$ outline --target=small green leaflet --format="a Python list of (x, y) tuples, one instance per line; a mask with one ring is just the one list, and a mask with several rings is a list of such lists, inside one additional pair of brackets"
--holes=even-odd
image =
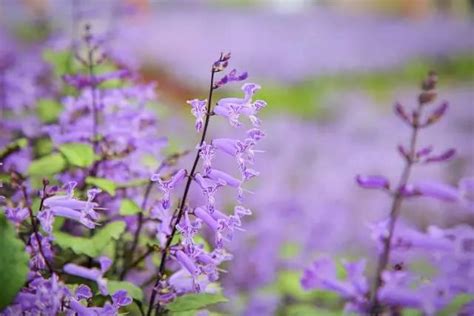
[(134, 215), (140, 213), (141, 209), (140, 208), (133, 200), (127, 199), (123, 199), (121, 202), (119, 213), (119, 214), (123, 216), (127, 216)]
[(62, 155), (57, 153), (53, 153), (48, 155), (32, 161), (29, 167), (27, 172), (29, 176), (46, 176), (53, 175), (62, 171), (66, 167), (66, 162)]
[(174, 312), (182, 312), (186, 311), (199, 310), (215, 304), (220, 303), (226, 302), (229, 300), (221, 294), (199, 293), (200, 294), (190, 294), (179, 297), (172, 302), (166, 306), (169, 311)]
[(87, 184), (95, 186), (103, 190), (112, 196), (115, 196), (117, 185), (113, 182), (110, 180), (104, 178), (88, 177), (87, 177), (85, 181)]
[(75, 236), (59, 231), (55, 231), (55, 238), (54, 242), (62, 248), (64, 249), (68, 248), (77, 254), (83, 254), (92, 257), (98, 257), (106, 247), (112, 240), (117, 240), (124, 231), (125, 229), (125, 223), (121, 221), (117, 221), (108, 224), (99, 230), (97, 232), (92, 238)]
[(51, 123), (57, 120), (62, 110), (62, 105), (58, 102), (56, 100), (50, 99), (40, 99), (37, 104), (37, 107), (38, 115), (42, 122), (47, 123)]
[(92, 147), (90, 144), (80, 143), (67, 143), (60, 146), (59, 150), (64, 156), (71, 165), (83, 168), (89, 167), (94, 161), (94, 152)]
[(0, 213), (0, 265), (0, 283), (2, 287), (0, 298), (0, 311), (11, 303), (17, 293), (23, 286), (26, 281), (29, 269), (28, 264), (29, 257), (25, 250), (25, 246), (17, 236), (15, 231), (11, 224), (7, 222), (2, 210)]

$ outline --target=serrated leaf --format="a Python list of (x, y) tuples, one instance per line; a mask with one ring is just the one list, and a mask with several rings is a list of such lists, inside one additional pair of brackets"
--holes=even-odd
[(94, 161), (94, 150), (90, 144), (80, 143), (67, 143), (59, 146), (59, 151), (64, 155), (67, 160), (71, 165), (83, 168), (89, 167)]
[(61, 154), (54, 153), (49, 155), (48, 155), (32, 161), (28, 169), (28, 175), (33, 176), (44, 176), (53, 175), (60, 172), (65, 168), (66, 164), (65, 160)]
[(143, 300), (143, 293), (142, 289), (132, 283), (126, 281), (122, 281), (108, 280), (107, 282), (107, 286), (109, 293), (114, 294), (116, 291), (121, 290), (127, 290), (128, 295), (134, 299), (141, 301)]
[(134, 215), (140, 213), (141, 209), (140, 208), (133, 200), (127, 199), (123, 199), (121, 202), (120, 208), (119, 210), (119, 214), (123, 216), (127, 216)]
[(2, 213), (0, 216), (0, 268), (0, 283), (2, 288), (0, 298), (0, 311), (11, 303), (15, 296), (25, 283), (27, 278), (27, 274), (29, 270), (28, 265), (29, 258), (25, 250), (25, 246), (17, 236), (13, 227), (6, 219)]
[(55, 238), (54, 242), (63, 249), (70, 249), (77, 254), (83, 254), (91, 257), (95, 257), (99, 256), (109, 243), (113, 240), (117, 240), (124, 231), (125, 229), (125, 223), (121, 221), (117, 221), (108, 224), (98, 231), (92, 238), (75, 236), (59, 231), (54, 234)]
[(457, 314), (464, 305), (470, 302), (474, 301), (474, 295), (472, 294), (460, 294), (455, 297), (450, 303), (437, 314), (439, 316), (446, 316), (457, 315)]
[(226, 302), (229, 300), (221, 294), (199, 293), (197, 294), (190, 294), (179, 297), (172, 302), (166, 306), (169, 311), (174, 312), (182, 312), (202, 309), (214, 304)]
[(51, 99), (40, 99), (37, 103), (37, 107), (38, 115), (42, 122), (47, 123), (51, 123), (57, 120), (63, 108), (61, 104), (55, 100)]
[(104, 178), (88, 177), (85, 180), (87, 184), (95, 186), (103, 190), (112, 196), (115, 196), (117, 185), (112, 181)]

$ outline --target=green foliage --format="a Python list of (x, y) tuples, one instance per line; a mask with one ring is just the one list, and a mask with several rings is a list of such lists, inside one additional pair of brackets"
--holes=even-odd
[(291, 305), (286, 308), (286, 310), (285, 315), (290, 316), (337, 316), (341, 315), (341, 311), (332, 311), (324, 309), (314, 306), (310, 304), (294, 304), (296, 305)]
[(474, 294), (460, 294), (453, 299), (453, 301), (440, 311), (437, 315), (440, 316), (446, 316), (457, 315), (460, 310), (463, 306), (464, 305), (474, 300)]
[(87, 177), (85, 181), (86, 183), (90, 185), (95, 186), (103, 190), (112, 196), (115, 196), (116, 192), (117, 186), (113, 181), (103, 178), (91, 177)]
[(55, 122), (58, 118), (62, 110), (62, 105), (58, 102), (56, 100), (50, 99), (40, 99), (37, 104), (37, 109), (39, 118), (40, 118), (43, 123), (50, 123)]
[(420, 311), (412, 308), (402, 309), (402, 316), (420, 316), (423, 314)]
[(143, 300), (143, 290), (132, 283), (124, 281), (122, 281), (108, 280), (107, 282), (108, 291), (112, 294), (119, 290), (123, 290), (121, 289), (127, 290), (128, 294), (134, 299), (141, 301)]
[(59, 77), (73, 72), (73, 64), (74, 58), (71, 52), (66, 50), (64, 51), (45, 50), (43, 53), (43, 59), (49, 63), (52, 67), (55, 74)]
[(39, 156), (43, 156), (47, 155), (51, 153), (53, 149), (53, 144), (50, 138), (40, 138), (35, 142), (35, 146), (34, 149), (37, 155)]
[(292, 242), (288, 242), (284, 244), (283, 244), (280, 250), (279, 254), (280, 258), (284, 259), (288, 259), (293, 258), (298, 255), (301, 251), (301, 247), (299, 244)]
[(23, 286), (26, 281), (28, 270), (28, 256), (25, 250), (25, 246), (17, 236), (14, 229), (10, 223), (9, 224), (1, 211), (0, 216), (0, 269), (0, 283), (2, 288), (0, 298), (0, 311), (11, 303), (17, 293)]
[(208, 307), (208, 306), (220, 303), (226, 302), (229, 300), (220, 294), (200, 293), (198, 294), (190, 294), (179, 297), (171, 303), (166, 306), (169, 311), (173, 312), (177, 312), (196, 311)]
[(338, 307), (340, 301), (338, 296), (336, 293), (329, 291), (316, 290), (314, 291), (305, 291), (302, 287), (300, 282), (301, 276), (301, 272), (299, 271), (284, 270), (279, 272), (276, 283), (272, 286), (266, 289), (269, 291), (275, 291), (280, 294), (291, 297), (299, 301), (304, 302), (318, 302), (322, 306), (333, 308)]
[(57, 173), (62, 171), (66, 166), (66, 162), (62, 155), (57, 153), (51, 154), (32, 161), (29, 167), (27, 172), (29, 176), (46, 176), (53, 175)]
[(420, 79), (424, 77), (429, 70), (436, 70), (444, 84), (469, 83), (474, 81), (474, 54), (465, 54), (442, 59), (415, 59), (398, 68), (374, 72), (347, 72), (340, 74), (323, 75), (301, 82), (283, 85), (276, 82), (268, 82), (264, 84), (265, 88), (258, 92), (258, 98), (265, 100), (271, 106), (273, 113), (280, 111), (293, 113), (304, 118), (324, 117), (328, 112), (326, 107), (329, 97), (337, 94), (341, 91), (356, 90), (361, 90), (367, 93), (379, 103), (390, 105), (394, 90), (401, 85), (406, 86), (417, 85)]
[(90, 257), (98, 257), (102, 252), (113, 240), (117, 240), (124, 231), (125, 229), (125, 223), (121, 221), (117, 221), (108, 224), (98, 231), (92, 238), (75, 236), (59, 231), (55, 231), (55, 238), (54, 242), (63, 249), (71, 249), (74, 253), (79, 254), (86, 255)]
[(141, 212), (141, 210), (139, 206), (132, 200), (128, 199), (123, 199), (121, 202), (119, 213), (120, 215), (124, 216), (128, 216), (137, 214)]
[(71, 165), (83, 168), (89, 167), (94, 161), (94, 150), (90, 144), (80, 143), (67, 143), (59, 146), (59, 151), (64, 155), (67, 160)]

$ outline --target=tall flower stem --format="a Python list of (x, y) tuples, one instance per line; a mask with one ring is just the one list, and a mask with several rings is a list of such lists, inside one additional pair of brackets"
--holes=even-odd
[(407, 185), (413, 166), (416, 162), (416, 149), (418, 134), (420, 127), (419, 119), (421, 114), (422, 106), (420, 102), (417, 108), (414, 112), (413, 117), (412, 128), (410, 140), (409, 151), (406, 158), (406, 162), (398, 183), (397, 189), (393, 196), (390, 213), (388, 232), (388, 236), (383, 239), (383, 250), (379, 257), (372, 291), (371, 294), (371, 301), (370, 305), (371, 311), (371, 315), (379, 315), (381, 311), (379, 306), (378, 295), (379, 290), (383, 283), (382, 276), (383, 271), (386, 269), (389, 261), (392, 240), (393, 238), (395, 226), (400, 214), (400, 210), (403, 199), (402, 189)]
[[(189, 173), (182, 198), (179, 207), (177, 216), (172, 226), (171, 234), (169, 235), (162, 253), (158, 275), (151, 294), (147, 315), (147, 316), (151, 315), (154, 303), (156, 298), (158, 285), (163, 276), (165, 271), (166, 261), (172, 241), (177, 231), (177, 225), (181, 220), (184, 214), (186, 202), (189, 191), (200, 157), (201, 148), (205, 140), (211, 115), (212, 99), (214, 88), (214, 78), (216, 71), (214, 65), (211, 70), (211, 75), (208, 99), (206, 116), (203, 130), (199, 144), (199, 148), (197, 151), (191, 170)], [(158, 314), (160, 308), (159, 303), (156, 310)]]
[[(34, 215), (31, 207), (29, 202), (28, 195), (26, 189), (26, 188), (22, 183), (21, 187), (22, 191), (29, 214), (30, 220), (33, 230), (33, 235), (34, 235), (38, 245), (38, 249), (41, 256), (42, 256), (45, 263), (50, 273), (53, 274), (54, 271), (52, 267), (46, 257), (44, 253), (38, 228), (37, 221), (36, 217)], [(46, 197), (46, 183), (44, 183), (43, 186), (43, 193), (42, 197), (40, 201), (39, 211), (42, 211), (44, 203), (44, 201)]]
[[(94, 50), (91, 46), (89, 40), (87, 40), (87, 63), (88, 73), (91, 84), (91, 94), (92, 101), (91, 99), (92, 111), (92, 138), (93, 136), (92, 142), (95, 154), (98, 150), (98, 112), (96, 96), (97, 91), (96, 86), (96, 80), (94, 68), (94, 61), (93, 56)], [(94, 165), (91, 171), (92, 175), (94, 175), (94, 170), (96, 169), (96, 165)]]

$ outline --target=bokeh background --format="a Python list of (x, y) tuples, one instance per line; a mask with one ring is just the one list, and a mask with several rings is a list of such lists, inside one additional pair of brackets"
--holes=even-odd
[[(234, 298), (225, 308), (235, 314), (301, 313), (303, 304), (311, 299), (299, 286), (300, 270), (312, 259), (325, 253), (341, 258), (374, 257), (375, 251), (367, 224), (386, 216), (390, 202), (386, 196), (363, 191), (354, 184), (355, 174), (385, 174), (395, 181), (403, 164), (396, 151), (397, 144), (406, 142), (408, 131), (392, 113), (393, 102), (399, 101), (408, 106), (415, 105), (420, 81), (431, 68), (439, 73), (439, 100), (449, 100), (451, 107), (447, 116), (442, 122), (422, 135), (421, 144), (435, 144), (438, 148), (457, 147), (458, 157), (444, 166), (433, 165), (416, 171), (413, 178), (444, 181), (455, 186), (461, 177), (474, 176), (474, 54), (474, 0), (301, 0), (157, 1), (135, 0), (123, 1), (101, 0), (0, 0), (0, 46), (22, 43), (26, 53), (42, 55), (39, 47), (47, 42), (63, 48), (80, 37), (85, 23), (91, 23), (94, 31), (105, 35), (112, 57), (125, 66), (139, 70), (144, 81), (156, 81), (160, 104), (156, 111), (160, 118), (161, 129), (170, 139), (169, 152), (188, 148), (195, 142), (191, 118), (186, 100), (206, 95), (210, 65), (222, 51), (232, 51), (234, 67), (249, 72), (251, 80), (263, 85), (258, 97), (269, 102), (263, 113), (266, 138), (258, 160), (261, 177), (249, 188), (255, 193), (246, 199), (255, 212), (246, 225), (246, 230), (233, 243), (234, 260), (226, 269), (224, 291)], [(422, 199), (404, 204), (403, 216), (405, 221), (422, 229), (431, 224), (443, 226), (465, 222), (474, 224), (474, 215), (469, 205), (448, 204)], [(238, 89), (228, 88), (221, 95), (238, 93)], [(224, 126), (214, 125), (210, 133), (222, 131)]]

